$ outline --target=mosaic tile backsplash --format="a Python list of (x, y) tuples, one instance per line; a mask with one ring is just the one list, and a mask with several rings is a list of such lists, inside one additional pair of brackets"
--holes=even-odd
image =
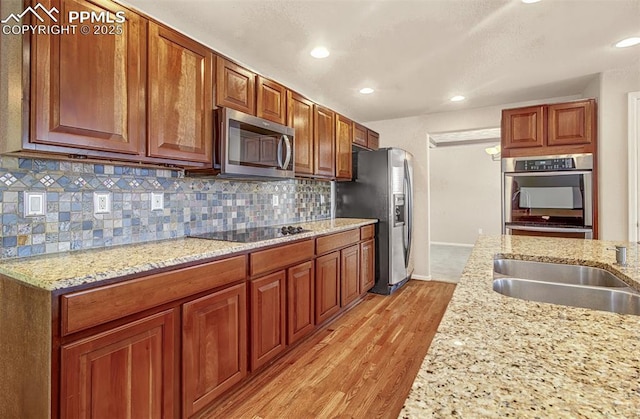
[[(330, 218), (330, 183), (312, 180), (260, 181), (239, 181), (184, 177), (182, 171), (52, 160), (29, 159), (0, 156), (0, 200), (2, 259), (28, 256), (174, 238), (197, 233), (293, 223)], [(24, 216), (24, 192), (46, 192), (46, 216)], [(111, 200), (111, 212), (107, 214), (94, 214), (94, 192), (108, 192)], [(151, 192), (163, 192), (165, 205), (162, 210), (151, 210)], [(273, 195), (278, 196), (278, 206), (273, 205)]]

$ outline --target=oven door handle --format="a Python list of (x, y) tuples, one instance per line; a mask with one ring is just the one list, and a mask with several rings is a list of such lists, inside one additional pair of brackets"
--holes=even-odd
[(575, 175), (583, 175), (592, 174), (593, 172), (589, 170), (568, 170), (566, 171), (540, 172), (505, 172), (504, 175), (506, 176), (519, 177), (524, 176), (528, 177), (533, 176), (542, 176)]
[(504, 228), (514, 230), (532, 231), (549, 232), (555, 232), (562, 233), (566, 232), (585, 233), (591, 233), (594, 231), (590, 228), (564, 228), (560, 227), (526, 226), (508, 225)]

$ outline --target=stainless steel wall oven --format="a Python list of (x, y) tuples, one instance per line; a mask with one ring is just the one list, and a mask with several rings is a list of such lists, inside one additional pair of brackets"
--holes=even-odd
[(541, 156), (518, 158), (502, 158), (502, 206), (503, 234), (551, 236), (581, 238), (593, 238), (594, 201), (593, 162), (593, 154), (574, 154), (570, 155)]

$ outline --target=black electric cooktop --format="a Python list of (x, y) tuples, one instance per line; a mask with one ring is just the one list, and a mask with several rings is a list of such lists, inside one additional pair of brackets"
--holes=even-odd
[(188, 235), (188, 237), (215, 240), (238, 242), (246, 243), (255, 242), (293, 235), (310, 231), (311, 230), (306, 230), (301, 227), (288, 226), (276, 227), (272, 226), (270, 227), (259, 227), (244, 229), (211, 232), (199, 234), (194, 234)]

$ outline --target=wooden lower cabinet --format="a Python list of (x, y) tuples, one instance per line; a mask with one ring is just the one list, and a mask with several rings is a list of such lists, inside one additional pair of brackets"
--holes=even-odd
[(255, 370), (273, 358), (284, 350), (286, 346), (286, 272), (282, 270), (250, 282), (251, 314), (251, 371)]
[(340, 310), (340, 252), (338, 251), (316, 258), (315, 297), (315, 316), (316, 324), (320, 324), (335, 314)]
[(182, 374), (183, 416), (188, 417), (203, 408), (222, 393), (243, 379), (247, 373), (247, 357), (246, 284), (242, 283), (205, 296), (183, 305), (182, 332)]
[(359, 262), (360, 246), (357, 244), (341, 250), (341, 262), (340, 266), (341, 274), (341, 306), (343, 307), (354, 301), (360, 294), (360, 264)]
[[(246, 254), (100, 287), (72, 292), (61, 296), (60, 328), (64, 344), (60, 346), (60, 371), (56, 367), (54, 380), (60, 383), (59, 407), (53, 402), (54, 416), (80, 418), (108, 417), (155, 418), (192, 417), (247, 377), (250, 372), (260, 368), (314, 331), (317, 325), (327, 322), (374, 285), (375, 245), (373, 227), (364, 227), (273, 247)], [(95, 301), (111, 301), (112, 314), (105, 314), (95, 305)], [(162, 308), (161, 312), (127, 322), (126, 318)], [(118, 321), (118, 326), (104, 331), (106, 323)], [(133, 291), (141, 297), (128, 300), (124, 297)], [(254, 279), (247, 280), (247, 268)], [(74, 338), (75, 333), (82, 333), (81, 338)], [(172, 286), (180, 282), (180, 289)], [(92, 327), (100, 331), (91, 333)]]
[(360, 293), (363, 294), (372, 288), (375, 284), (375, 239), (370, 239), (360, 244)]
[(287, 274), (287, 343), (291, 344), (299, 340), (314, 330), (315, 323), (314, 318), (314, 311), (315, 303), (314, 298), (315, 294), (314, 290), (315, 286), (314, 281), (314, 261), (309, 261), (288, 269)]
[(175, 347), (178, 316), (174, 308), (101, 333), (61, 347), (61, 387), (60, 392), (61, 418), (171, 418), (176, 416), (175, 408), (179, 407), (179, 401), (174, 399), (174, 393), (177, 385), (174, 381), (177, 352)]

